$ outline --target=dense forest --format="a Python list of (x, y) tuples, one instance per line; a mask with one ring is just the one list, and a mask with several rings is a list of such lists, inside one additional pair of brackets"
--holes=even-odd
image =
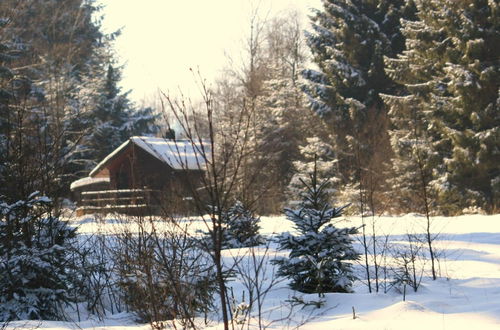
[[(326, 1), (323, 9), (312, 13), (310, 27), (301, 25), (298, 13), (286, 13), (264, 20), (255, 13), (248, 27), (244, 61), (239, 65), (229, 64), (208, 92), (217, 105), (213, 119), (222, 127), (229, 127), (242, 107), (251, 113), (248, 149), (243, 171), (249, 182), (240, 184), (239, 197), (254, 205), (261, 214), (277, 213), (294, 198), (294, 184), (310, 170), (313, 159), (317, 158), (324, 176), (335, 182), (336, 198), (359, 206), (356, 212), (395, 213), (415, 212), (451, 215), (474, 211), (495, 212), (499, 206), (500, 177), (498, 147), (499, 143), (498, 80), (499, 42), (497, 2), (462, 1), (443, 6), (437, 1)], [(2, 42), (1, 190), (7, 201), (16, 201), (37, 190), (56, 200), (68, 196), (68, 183), (86, 175), (94, 165), (132, 135), (160, 135), (168, 129), (162, 115), (171, 109), (137, 108), (120, 87), (121, 68), (114, 59), (113, 41), (119, 34), (104, 35), (101, 31), (100, 9), (93, 1), (55, 1), (4, 1), (1, 6)], [(206, 136), (207, 119), (195, 109), (189, 119), (198, 121), (199, 134)]]

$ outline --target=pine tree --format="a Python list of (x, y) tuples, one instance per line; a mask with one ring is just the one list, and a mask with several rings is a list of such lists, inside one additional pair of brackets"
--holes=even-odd
[[(312, 110), (323, 118), (331, 129), (339, 159), (339, 169), (343, 177), (344, 183), (360, 180), (354, 164), (359, 163), (366, 164), (378, 153), (386, 155), (389, 149), (388, 139), (386, 130), (369, 129), (376, 123), (386, 121), (386, 112), (378, 93), (396, 91), (400, 88), (384, 72), (383, 56), (396, 54), (403, 50), (404, 43), (399, 28), (399, 18), (413, 15), (413, 1), (387, 1), (383, 0), (367, 1), (356, 0), (352, 1), (323, 0), (323, 10), (316, 10), (311, 18), (313, 31), (306, 34), (307, 41), (319, 70), (304, 70), (303, 75), (307, 80), (304, 90), (308, 96)], [(358, 156), (363, 158), (356, 161), (352, 148), (363, 148)], [(378, 136), (382, 136), (384, 143), (372, 144), (372, 140), (379, 140)]]
[(319, 181), (316, 168), (315, 168), (308, 181), (302, 181), (304, 186), (303, 199), (299, 208), (295, 209), (285, 208), (285, 214), (288, 220), (293, 221), (297, 234), (285, 233), (277, 237), (280, 250), (290, 250), (289, 257), (277, 258), (272, 261), (279, 266), (278, 275), (291, 279), (290, 288), (306, 293), (318, 293), (322, 295), (327, 292), (349, 292), (355, 277), (352, 270), (351, 261), (358, 259), (359, 255), (352, 246), (352, 235), (359, 233), (356, 228), (337, 228), (331, 223), (332, 219), (340, 217), (342, 211), (345, 207), (331, 207), (328, 200), (328, 181)]
[(72, 291), (77, 286), (77, 267), (69, 256), (71, 249), (71, 242), (76, 234), (76, 229), (69, 227), (66, 223), (51, 215), (51, 201), (45, 197), (40, 197), (35, 192), (25, 200), (19, 200), (11, 205), (0, 199), (0, 266), (0, 322), (16, 320), (39, 319), (59, 320), (64, 319), (62, 307), (75, 300)]
[[(91, 74), (91, 70), (97, 63), (109, 58), (108, 53), (102, 51), (105, 41), (112, 37), (104, 35), (100, 30), (99, 9), (92, 0), (47, 1), (43, 0), (7, 0), (0, 3), (0, 17), (7, 17), (9, 24), (2, 28), (2, 38), (20, 46), (18, 52), (23, 54), (15, 59), (14, 67), (21, 68), (18, 73), (32, 81), (30, 93), (22, 107), (25, 114), (22, 121), (25, 139), (30, 141), (26, 145), (35, 148), (32, 152), (17, 141), (17, 148), (38, 157), (37, 161), (31, 161), (32, 165), (45, 167), (45, 175), (38, 175), (36, 188), (26, 190), (19, 196), (25, 196), (36, 189), (54, 197), (54, 202), (58, 203), (58, 198), (68, 192), (69, 186), (75, 168), (69, 164), (75, 159), (74, 152), (78, 150), (84, 130), (73, 123), (81, 119), (88, 100), (81, 96), (83, 81)], [(87, 89), (87, 95), (95, 95), (95, 90)]]
[[(442, 213), (453, 214), (460, 212), (463, 207), (480, 207), (490, 211), (498, 207), (499, 157), (495, 151), (500, 140), (500, 114), (493, 109), (498, 109), (499, 74), (497, 70), (500, 56), (497, 44), (500, 39), (498, 28), (498, 3), (491, 1), (440, 1), (422, 0), (417, 2), (419, 21), (405, 21), (402, 30), (407, 42), (407, 50), (397, 58), (387, 59), (387, 72), (395, 80), (406, 87), (406, 96), (385, 96), (386, 101), (391, 108), (391, 118), (395, 126), (393, 141), (401, 140), (401, 134), (419, 136), (420, 153), (425, 161), (429, 187), (434, 191), (436, 203)], [(407, 178), (401, 176), (411, 164), (399, 163), (399, 180), (403, 186), (409, 187)], [(418, 119), (418, 127), (407, 127), (409, 122), (414, 122)], [(403, 152), (399, 156), (411, 154)], [(418, 149), (416, 143), (412, 150)]]
[(90, 160), (94, 165), (100, 161), (130, 137), (134, 135), (146, 135), (156, 133), (157, 129), (155, 123), (156, 117), (150, 108), (140, 109), (136, 109), (128, 97), (129, 92), (122, 92), (119, 84), (121, 77), (120, 68), (116, 68), (108, 64), (105, 76), (100, 83), (102, 87), (95, 101), (95, 108), (85, 114), (87, 121), (87, 125), (91, 125), (92, 131), (88, 136), (84, 138), (83, 143), (87, 148), (86, 158)]
[(260, 227), (259, 225), (260, 219), (254, 216), (250, 210), (244, 206), (242, 202), (236, 201), (234, 205), (227, 211), (226, 220), (227, 218), (227, 225), (224, 231), (224, 238), (223, 247), (228, 248), (238, 248), (255, 246), (264, 243), (264, 238), (259, 233)]

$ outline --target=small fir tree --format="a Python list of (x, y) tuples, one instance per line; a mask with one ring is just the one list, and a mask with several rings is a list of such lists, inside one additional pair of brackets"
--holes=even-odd
[(66, 223), (51, 215), (50, 211), (52, 207), (49, 199), (45, 197), (38, 197), (37, 193), (33, 193), (26, 199), (10, 204), (0, 200), (0, 266), (0, 322), (24, 319), (38, 319), (59, 320), (64, 318), (62, 308), (66, 304), (74, 301), (75, 296), (71, 291), (78, 286), (77, 267), (69, 256), (71, 249), (71, 240), (76, 236), (76, 229), (69, 227)]
[(321, 138), (317, 136), (306, 138), (306, 145), (299, 147), (300, 151), (300, 160), (293, 162), (295, 173), (291, 179), (288, 186), (288, 197), (290, 205), (296, 205), (300, 204), (300, 200), (302, 193), (303, 185), (302, 181), (308, 179), (308, 173), (312, 173), (315, 169), (318, 181), (329, 179), (328, 195), (332, 197), (341, 179), (336, 175), (339, 174), (337, 156), (331, 143), (330, 144), (331, 137), (325, 138)]
[(228, 248), (238, 248), (255, 246), (264, 243), (264, 238), (259, 233), (260, 226), (259, 225), (260, 219), (254, 216), (252, 212), (244, 206), (242, 202), (238, 201), (227, 211), (227, 226), (224, 232), (224, 238), (223, 247)]
[(351, 236), (358, 233), (358, 228), (337, 228), (331, 222), (333, 218), (340, 217), (342, 211), (346, 206), (336, 208), (331, 206), (328, 201), (328, 180), (319, 181), (317, 167), (315, 166), (307, 181), (301, 180), (304, 187), (303, 198), (300, 207), (296, 209), (285, 208), (286, 218), (294, 223), (298, 234), (285, 233), (277, 237), (280, 250), (290, 250), (289, 258), (274, 258), (273, 263), (279, 266), (278, 275), (291, 279), (290, 288), (306, 293), (319, 293), (321, 297), (325, 292), (350, 292), (352, 283), (355, 279), (350, 261), (358, 259), (359, 255), (354, 249), (352, 245), (353, 240)]

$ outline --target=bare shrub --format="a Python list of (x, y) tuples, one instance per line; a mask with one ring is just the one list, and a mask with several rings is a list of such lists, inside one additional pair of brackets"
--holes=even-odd
[(417, 292), (420, 286), (425, 269), (425, 266), (427, 259), (424, 253), (422, 253), (424, 245), (421, 239), (416, 234), (406, 234), (407, 245), (400, 245), (394, 249), (393, 256), (395, 259), (395, 265), (393, 268), (393, 276), (392, 285), (399, 291), (403, 293), (403, 300), (405, 300), (406, 292), (406, 286), (410, 286), (414, 292)]
[(114, 256), (116, 264), (116, 271), (119, 279), (118, 284), (122, 291), (125, 302), (140, 320), (148, 322), (156, 329), (164, 328), (169, 320), (179, 323), (186, 327), (197, 328), (195, 317), (202, 313), (206, 314), (212, 305), (212, 295), (215, 283), (215, 275), (212, 270), (213, 265), (208, 255), (201, 251), (193, 238), (188, 234), (188, 226), (182, 226), (182, 221), (172, 218), (161, 220), (156, 220), (150, 217), (135, 217), (132, 222), (133, 226), (122, 226), (122, 231), (117, 234), (117, 243)]

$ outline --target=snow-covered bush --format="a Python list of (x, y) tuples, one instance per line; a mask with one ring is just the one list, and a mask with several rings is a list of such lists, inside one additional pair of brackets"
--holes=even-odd
[(9, 204), (0, 200), (0, 323), (12, 320), (41, 319), (59, 320), (63, 318), (62, 307), (73, 301), (72, 289), (76, 286), (74, 273), (75, 267), (68, 256), (71, 250), (71, 242), (76, 234), (76, 229), (70, 227), (63, 221), (51, 215), (51, 201), (45, 197), (39, 197), (37, 193), (33, 193), (26, 200), (22, 200)]
[(330, 222), (334, 218), (340, 217), (342, 211), (345, 207), (331, 207), (328, 202), (328, 181), (318, 182), (316, 167), (309, 177), (308, 182), (301, 180), (304, 187), (300, 207), (296, 209), (285, 208), (286, 218), (293, 222), (298, 233), (297, 235), (286, 233), (279, 235), (277, 239), (281, 250), (290, 250), (289, 257), (274, 258), (273, 263), (279, 266), (278, 275), (291, 279), (290, 288), (306, 293), (317, 293), (321, 295), (326, 292), (349, 292), (353, 281), (355, 278), (350, 261), (356, 260), (359, 256), (352, 246), (352, 235), (359, 231), (355, 228), (337, 228)]

